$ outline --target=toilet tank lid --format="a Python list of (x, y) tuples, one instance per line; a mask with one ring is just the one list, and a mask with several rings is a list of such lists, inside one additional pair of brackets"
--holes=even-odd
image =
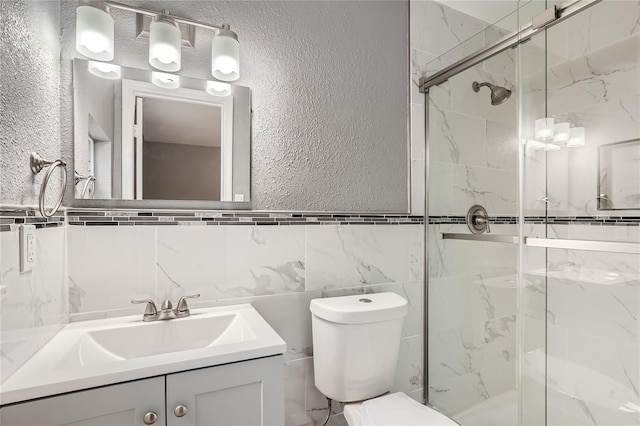
[(404, 298), (394, 293), (388, 292), (380, 293), (315, 299), (311, 300), (310, 309), (313, 314), (318, 317), (331, 322), (342, 324), (360, 324), (377, 322), (401, 318), (407, 315), (408, 303)]

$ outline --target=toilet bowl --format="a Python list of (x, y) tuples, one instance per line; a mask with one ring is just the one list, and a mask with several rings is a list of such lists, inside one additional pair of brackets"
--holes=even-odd
[(349, 426), (424, 426), (428, 425), (433, 426), (451, 426), (459, 424), (433, 409), (419, 403), (403, 393), (398, 392), (356, 403), (349, 403), (345, 404), (343, 414)]
[(315, 382), (316, 387), (328, 398), (345, 403), (344, 416), (350, 426), (409, 426), (413, 425), (432, 426), (458, 425), (454, 421), (402, 393), (387, 394), (393, 388), (402, 329), (403, 320), (407, 313), (407, 300), (394, 293), (378, 293), (318, 299), (311, 300)]

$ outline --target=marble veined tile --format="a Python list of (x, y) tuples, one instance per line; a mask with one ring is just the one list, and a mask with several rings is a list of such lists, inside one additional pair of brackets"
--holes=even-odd
[(400, 343), (396, 373), (395, 383), (392, 392), (400, 392), (409, 393), (423, 387), (424, 374), (423, 373), (423, 354), (422, 335), (407, 338), (403, 338)]
[(411, 274), (410, 262), (412, 242), (422, 237), (419, 225), (380, 226), (370, 225), (352, 226), (306, 226), (307, 235), (306, 268), (306, 290), (354, 287), (369, 284), (378, 284), (409, 281)]
[(491, 121), (486, 121), (486, 164), (488, 167), (502, 169), (509, 169), (513, 170), (518, 168), (518, 155), (519, 149), (518, 138), (518, 134), (516, 126), (507, 125)]
[[(513, 126), (517, 125), (517, 99), (514, 80), (493, 74), (477, 68), (471, 68), (450, 78), (451, 92), (451, 103), (452, 111), (477, 117)], [(491, 105), (490, 90), (486, 87), (481, 87), (479, 92), (473, 92), (472, 85), (474, 81), (480, 82), (488, 82), (512, 90), (512, 95), (502, 104), (495, 106)]]
[(640, 3), (636, 0), (626, 1), (607, 1), (589, 8), (573, 17), (567, 22), (569, 37), (569, 54), (573, 57), (583, 55), (596, 50), (604, 48), (638, 33), (640, 29)]
[(587, 106), (599, 103), (610, 102), (638, 93), (639, 85), (638, 76), (638, 40), (633, 38), (626, 41), (612, 45), (605, 49), (578, 57), (555, 67), (550, 68), (547, 75), (548, 91), (548, 114), (554, 115), (583, 109)]
[(201, 294), (200, 301), (214, 299), (220, 295), (215, 286), (226, 285), (226, 227), (220, 226), (206, 226), (204, 227), (158, 227), (157, 234), (157, 274), (159, 298), (163, 299), (177, 300), (179, 296), (197, 293)]
[(455, 165), (453, 171), (453, 202), (454, 212), (458, 214), (465, 214), (472, 205), (479, 204), (485, 207), (490, 215), (515, 215), (517, 211), (517, 173), (516, 169), (508, 170), (460, 165)]
[(131, 308), (131, 299), (156, 299), (156, 227), (131, 226), (127, 227), (73, 226), (68, 228), (68, 237), (70, 302), (69, 313), (76, 313)]
[(429, 115), (429, 154), (432, 161), (480, 166), (486, 166), (485, 152), (486, 148), (486, 133), (485, 120), (471, 115), (460, 114), (434, 108), (430, 108)]
[(305, 281), (305, 258), (304, 247), (305, 235), (303, 227), (216, 226), (212, 227), (175, 227), (158, 229), (158, 292), (173, 300), (182, 295), (197, 292), (201, 294), (201, 300), (250, 296), (255, 296), (304, 291)]
[[(439, 56), (466, 41), (481, 32), (484, 28), (483, 21), (460, 12), (437, 2), (421, 0), (411, 0), (410, 5), (410, 27), (411, 31), (410, 38), (412, 47)], [(449, 58), (453, 60), (461, 59), (465, 54), (469, 54), (483, 47), (483, 37), (475, 37), (473, 41), (464, 45), (464, 49), (457, 53), (458, 57)], [(439, 35), (434, 38), (434, 34)]]
[(305, 274), (306, 270), (305, 249), (305, 229), (301, 226), (275, 227), (263, 226), (245, 227), (231, 226), (226, 228), (226, 237), (224, 246), (226, 267), (226, 283), (215, 286), (225, 295), (241, 296), (246, 295), (263, 295), (292, 292), (305, 292)]

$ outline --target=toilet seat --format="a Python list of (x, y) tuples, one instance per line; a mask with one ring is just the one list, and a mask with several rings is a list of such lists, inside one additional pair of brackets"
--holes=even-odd
[(344, 409), (344, 416), (350, 426), (445, 426), (457, 426), (457, 423), (433, 409), (419, 403), (403, 393), (395, 393), (357, 403), (345, 404)]

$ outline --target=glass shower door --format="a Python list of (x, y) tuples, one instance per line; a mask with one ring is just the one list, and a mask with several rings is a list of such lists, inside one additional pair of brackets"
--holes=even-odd
[(636, 2), (606, 1), (595, 5), (535, 36), (519, 48), (520, 57), (521, 139), (523, 150), (521, 193), (524, 244), (521, 249), (522, 369), (522, 423), (536, 425), (640, 425), (640, 253), (640, 118), (639, 25), (640, 11)]
[[(428, 95), (429, 162), (428, 235), (428, 346), (427, 385), (430, 404), (463, 425), (516, 425), (518, 420), (516, 382), (517, 360), (517, 244), (443, 239), (450, 233), (471, 234), (464, 219), (471, 207), (481, 204), (486, 210), (490, 219), (489, 235), (517, 235), (517, 217), (518, 163), (516, 73), (515, 50), (509, 50), (452, 77), (445, 83), (430, 88)], [(484, 32), (495, 39), (504, 35), (499, 29), (493, 28)]]

